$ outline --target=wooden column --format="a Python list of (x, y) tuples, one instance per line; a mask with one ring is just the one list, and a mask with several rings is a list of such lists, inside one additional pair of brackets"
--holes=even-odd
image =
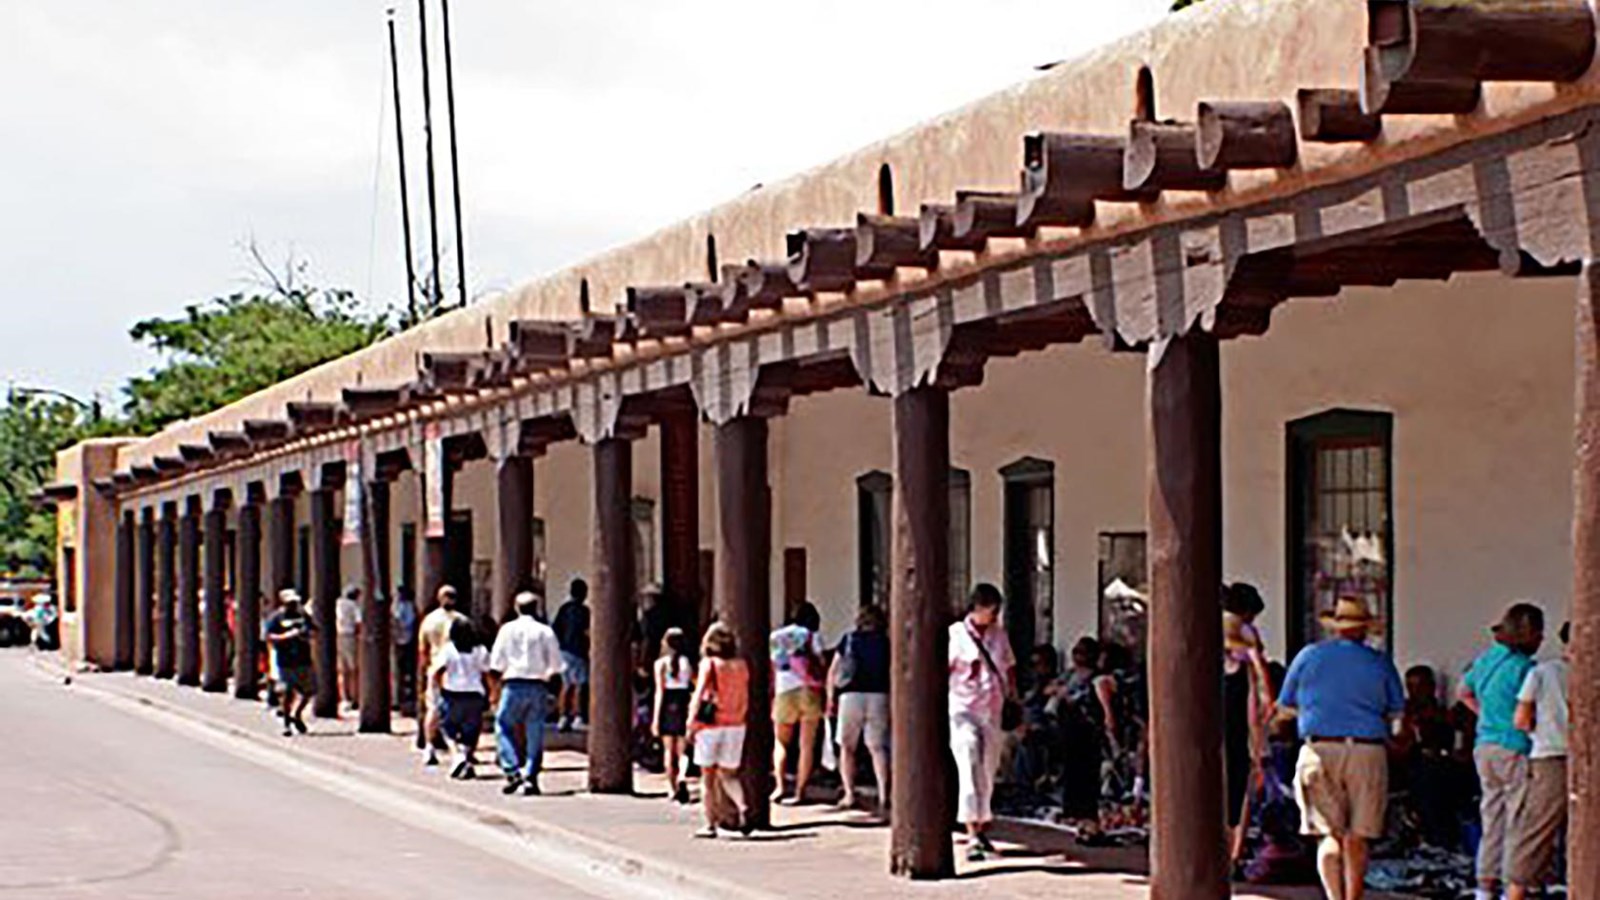
[(200, 587), (200, 566), (199, 551), (202, 510), (200, 497), (189, 497), (179, 524), (178, 557), (178, 613), (177, 680), (181, 685), (199, 686), (201, 659), (199, 609)]
[(1223, 809), (1220, 585), (1222, 581), (1221, 407), (1218, 342), (1212, 335), (1196, 332), (1152, 348), (1148, 378), (1147, 475), (1151, 586), (1149, 651), (1150, 739), (1153, 826), (1151, 846), (1151, 896), (1157, 900), (1208, 900), (1230, 895)]
[(138, 675), (151, 675), (154, 671), (155, 619), (155, 527), (153, 510), (147, 507), (140, 514), (136, 543), (136, 577), (134, 607), (134, 670)]
[(267, 588), (275, 595), (279, 592), (294, 587), (296, 578), (295, 559), (297, 538), (296, 529), (296, 497), (294, 493), (288, 492), (271, 500), (269, 506), (268, 538), (270, 555), (268, 559)]
[(531, 457), (512, 455), (500, 462), (497, 469), (498, 557), (495, 563), (497, 580), (492, 613), (496, 623), (504, 623), (512, 617), (514, 596), (531, 582), (534, 572), (533, 518), (534, 514), (534, 462)]
[(770, 796), (773, 790), (772, 755), (774, 738), (771, 717), (771, 673), (767, 647), (771, 627), (770, 572), (771, 540), (771, 501), (768, 480), (768, 426), (766, 420), (749, 416), (736, 418), (717, 427), (714, 438), (721, 542), (718, 577), (719, 617), (736, 632), (741, 654), (750, 667), (750, 691), (747, 734), (741, 774), (752, 822), (758, 827), (770, 825)]
[(204, 640), (203, 670), (201, 682), (202, 689), (208, 692), (223, 692), (227, 690), (229, 663), (226, 653), (226, 616), (225, 577), (227, 553), (227, 514), (228, 500), (225, 495), (219, 495), (214, 506), (204, 514), (203, 569), (204, 616), (203, 620)]
[(339, 713), (339, 689), (337, 675), (336, 605), (341, 592), (340, 577), (341, 536), (335, 526), (335, 491), (330, 487), (322, 486), (310, 493), (310, 529), (311, 581), (309, 601), (313, 604), (313, 621), (316, 629), (313, 642), (313, 657), (316, 681), (316, 691), (312, 713), (319, 718), (337, 718)]
[(596, 588), (592, 611), (590, 673), (589, 789), (594, 793), (625, 794), (633, 791), (631, 748), (633, 700), (630, 632), (636, 616), (636, 579), (630, 511), (632, 488), (632, 443), (624, 438), (607, 438), (593, 445), (595, 506), (594, 568)]
[(391, 729), (390, 669), (392, 637), (389, 597), (383, 573), (388, 539), (390, 487), (388, 480), (376, 479), (365, 485), (363, 519), (361, 534), (362, 583), (362, 637), (360, 649), (360, 705), (359, 730), (364, 733), (388, 733)]
[(949, 394), (944, 388), (918, 387), (894, 399), (895, 466), (893, 579), (891, 596), (892, 740), (896, 756), (896, 776), (892, 781), (891, 830), (891, 872), (912, 878), (930, 879), (954, 876), (954, 856), (950, 826), (955, 814), (946, 779), (946, 759), (949, 753), (948, 680), (949, 570)]
[[(661, 520), (662, 524), (663, 599), (668, 605), (671, 624), (683, 629), (693, 643), (705, 625), (700, 620), (699, 557), (700, 534), (699, 501), (699, 422), (697, 410), (691, 406), (663, 418), (660, 423)], [(647, 653), (653, 657), (656, 648), (647, 648)]]
[(158, 556), (158, 599), (157, 603), (155, 676), (159, 678), (169, 679), (174, 677), (176, 672), (177, 614), (177, 571), (176, 550), (178, 526), (176, 503), (163, 503), (159, 525)]
[(256, 699), (259, 688), (258, 660), (261, 652), (260, 628), (261, 624), (261, 503), (258, 495), (248, 491), (244, 503), (239, 507), (236, 546), (237, 581), (235, 585), (236, 624), (234, 668), (234, 693), (240, 699)]
[(1575, 583), (1571, 613), (1572, 631), (1571, 647), (1569, 780), (1571, 801), (1568, 846), (1568, 891), (1573, 898), (1600, 898), (1600, 764), (1600, 270), (1594, 260), (1586, 261), (1581, 279), (1576, 331), (1577, 382), (1574, 499), (1574, 557)]
[(135, 604), (135, 515), (130, 508), (123, 513), (119, 521), (115, 553), (115, 604), (113, 626), (113, 653), (112, 666), (114, 670), (125, 671), (133, 668), (134, 658)]

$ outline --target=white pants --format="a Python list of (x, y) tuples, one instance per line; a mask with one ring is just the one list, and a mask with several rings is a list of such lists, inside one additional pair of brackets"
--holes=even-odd
[(956, 764), (958, 779), (957, 821), (964, 823), (989, 823), (993, 818), (991, 803), (1002, 743), (1002, 732), (997, 722), (967, 714), (958, 714), (950, 717), (951, 747)]

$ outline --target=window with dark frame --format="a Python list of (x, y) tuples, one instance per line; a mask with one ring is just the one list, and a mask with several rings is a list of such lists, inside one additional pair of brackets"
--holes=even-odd
[[(1361, 596), (1386, 627), (1393, 617), (1393, 538), (1392, 474), (1393, 414), (1381, 412), (1333, 410), (1288, 424), (1288, 484), (1289, 639), (1292, 651), (1318, 640), (1321, 634), (1319, 615), (1341, 597)], [(1391, 629), (1383, 626), (1374, 640), (1392, 652)]]
[(1054, 463), (1038, 458), (1026, 457), (1000, 469), (1004, 491), (1004, 589), (1006, 597), (1005, 623), (1018, 659), (1025, 659), (1033, 646), (1042, 643), (1053, 643), (1055, 563), (1054, 528)]
[[(872, 471), (857, 478), (858, 568), (858, 597), (861, 604), (872, 603), (887, 610), (892, 582), (893, 501), (893, 477), (886, 472)], [(949, 475), (950, 511), (949, 561), (949, 588), (952, 613), (957, 614), (964, 608), (971, 581), (971, 476), (966, 469), (952, 468)]]

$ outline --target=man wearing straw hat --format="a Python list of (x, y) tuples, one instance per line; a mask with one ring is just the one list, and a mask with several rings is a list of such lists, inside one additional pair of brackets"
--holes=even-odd
[(1297, 717), (1298, 731), (1304, 743), (1295, 769), (1296, 798), (1302, 812), (1303, 832), (1319, 838), (1318, 867), (1326, 895), (1334, 900), (1360, 900), (1364, 895), (1369, 841), (1382, 836), (1386, 811), (1388, 778), (1386, 742), (1391, 720), (1403, 713), (1405, 698), (1401, 677), (1388, 657), (1365, 643), (1377, 624), (1364, 598), (1344, 596), (1321, 619), (1330, 637), (1299, 652), (1287, 674), (1279, 701), (1281, 715)]

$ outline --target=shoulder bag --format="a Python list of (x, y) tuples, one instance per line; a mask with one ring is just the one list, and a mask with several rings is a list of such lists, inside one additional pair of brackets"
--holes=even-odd
[(974, 632), (969, 624), (967, 631), (977, 647), (982, 658), (1005, 692), (1001, 715), (1001, 729), (1007, 732), (1014, 731), (1021, 726), (1024, 716), (1023, 706), (1012, 696), (1008, 683), (987, 649), (981, 636)]

